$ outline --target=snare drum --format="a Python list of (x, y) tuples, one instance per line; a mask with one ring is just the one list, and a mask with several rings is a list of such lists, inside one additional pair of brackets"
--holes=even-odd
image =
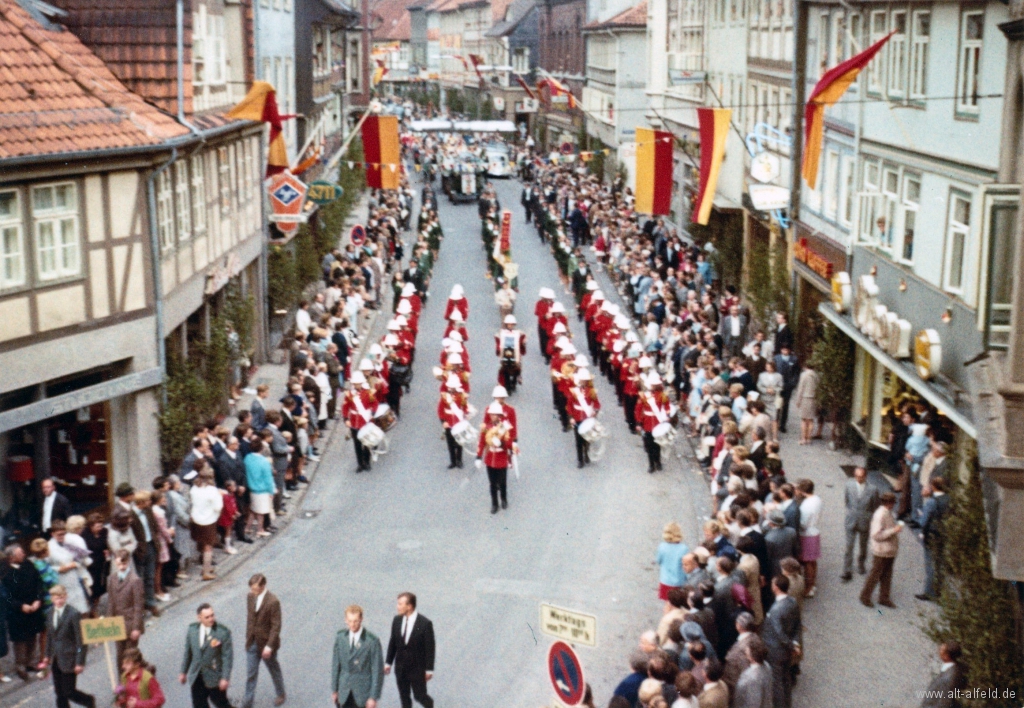
[(357, 436), (360, 443), (369, 448), (374, 448), (381, 444), (385, 439), (384, 431), (377, 425), (372, 422), (366, 424), (358, 431)]
[(397, 417), (394, 411), (385, 403), (380, 403), (376, 409), (373, 416), (373, 422), (381, 429), (386, 432), (395, 426), (397, 422)]
[(578, 429), (579, 436), (587, 442), (593, 442), (605, 436), (605, 432), (604, 428), (596, 418), (592, 417), (586, 419), (579, 424)]
[(653, 428), (652, 435), (655, 443), (664, 447), (671, 446), (676, 438), (676, 431), (669, 422), (663, 422)]
[(461, 446), (473, 445), (478, 441), (478, 433), (468, 421), (463, 420), (451, 427), (451, 433), (456, 442)]

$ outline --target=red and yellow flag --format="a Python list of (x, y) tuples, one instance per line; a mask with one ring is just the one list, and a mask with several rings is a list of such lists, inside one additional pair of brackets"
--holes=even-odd
[(293, 115), (281, 116), (278, 110), (275, 91), (272, 85), (263, 81), (255, 81), (252, 87), (242, 101), (226, 114), (228, 118), (265, 122), (270, 125), (269, 143), (266, 174), (268, 176), (284, 171), (289, 167), (286, 142), (282, 130), (283, 119), (293, 118)]
[(372, 82), (374, 86), (378, 85), (389, 71), (383, 60), (375, 59), (377, 65), (375, 69)]
[(397, 189), (400, 181), (400, 149), (397, 116), (390, 115), (368, 116), (362, 126), (361, 133), (366, 164), (366, 180), (369, 187), (379, 189)]
[(658, 131), (646, 128), (636, 127), (636, 156), (635, 175), (636, 179), (635, 200), (635, 211), (646, 214), (657, 215), (669, 214), (671, 201), (673, 164), (673, 137), (670, 132)]
[(563, 95), (567, 96), (569, 109), (575, 109), (577, 105), (576, 99), (570, 90), (564, 85), (552, 76), (547, 76), (537, 82), (537, 87), (539, 92), (546, 85), (551, 96), (558, 96)]
[(708, 222), (712, 207), (721, 165), (724, 157), (727, 136), (731, 123), (731, 109), (698, 108), (700, 143), (700, 172), (699, 187), (691, 213), (692, 222), (705, 226)]
[(515, 79), (518, 83), (525, 91), (529, 98), (534, 99), (535, 95), (533, 91), (527, 83), (520, 74), (514, 74)]
[(890, 33), (863, 51), (827, 71), (817, 83), (805, 106), (804, 126), (805, 132), (802, 171), (803, 178), (812, 189), (816, 187), (818, 169), (822, 151), (824, 112), (826, 106), (834, 105), (856, 79), (860, 72), (880, 50), (894, 33)]

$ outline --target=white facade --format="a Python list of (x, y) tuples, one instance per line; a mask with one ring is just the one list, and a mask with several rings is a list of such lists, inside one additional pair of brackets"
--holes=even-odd
[[(254, 4), (255, 28), (255, 60), (257, 77), (272, 84), (275, 88), (279, 111), (283, 114), (296, 114), (295, 81), (295, 30), (293, 0), (260, 0)], [(297, 120), (284, 121), (284, 132), (290, 159), (296, 159)]]

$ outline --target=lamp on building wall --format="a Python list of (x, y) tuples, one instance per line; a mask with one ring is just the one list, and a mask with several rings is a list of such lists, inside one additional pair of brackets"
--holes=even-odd
[(948, 306), (942, 314), (940, 318), (943, 323), (948, 325), (952, 321), (953, 317), (953, 311), (952, 306)]

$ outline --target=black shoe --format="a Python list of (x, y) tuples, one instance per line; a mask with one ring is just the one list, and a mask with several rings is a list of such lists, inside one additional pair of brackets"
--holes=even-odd
[(863, 575), (867, 574), (867, 572), (866, 568), (862, 565), (858, 567), (858, 574)]
[(649, 466), (648, 472), (649, 474), (653, 474), (656, 470), (654, 466)]
[(298, 482), (302, 484), (306, 484), (308, 485), (309, 483), (308, 479), (303, 475), (302, 475), (298, 477)]
[(501, 508), (503, 509), (507, 509), (508, 507), (508, 503), (506, 499), (503, 499), (501, 502)]
[(447, 469), (451, 470), (457, 467), (457, 464), (453, 462), (448, 465)]
[(841, 581), (845, 583), (850, 582), (852, 579), (852, 574), (850, 573), (845, 573), (841, 575)]
[(358, 468), (357, 466), (356, 472), (357, 474), (362, 473), (365, 469), (364, 467), (360, 466)]
[(578, 460), (578, 469), (583, 469), (584, 465), (584, 463), (582, 460)]
[(499, 507), (496, 505), (492, 505), (491, 512), (490, 512), (492, 515), (497, 513), (499, 511)]
[(937, 601), (935, 597), (926, 594), (920, 593), (922, 594), (915, 594), (915, 598), (922, 601), (932, 602)]
[(242, 537), (236, 540), (245, 543), (251, 544), (254, 542), (252, 538), (246, 537)]

